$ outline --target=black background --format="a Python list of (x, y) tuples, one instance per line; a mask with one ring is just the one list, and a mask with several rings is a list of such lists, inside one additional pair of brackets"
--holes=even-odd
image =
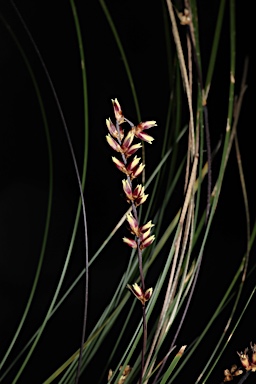
[[(20, 54), (8, 30), (8, 25), (15, 32), (31, 63), (44, 99), (53, 147), (54, 171), (53, 213), (42, 274), (30, 314), (15, 348), (14, 355), (40, 324), (53, 295), (69, 244), (79, 192), (70, 153), (62, 124), (44, 72), (31, 44), (13, 8), (8, 1), (0, 1), (1, 20), (0, 25), (0, 119), (1, 124), (0, 155), (0, 285), (1, 304), (0, 329), (0, 354), (4, 353), (18, 324), (29, 293), (41, 246), (48, 192), (48, 166), (46, 141), (37, 101), (30, 78)], [(111, 162), (112, 153), (105, 140), (106, 131), (105, 119), (112, 115), (111, 98), (118, 98), (127, 117), (136, 123), (137, 119), (131, 91), (121, 56), (99, 3), (78, 1), (77, 6), (84, 42), (85, 58), (88, 80), (90, 132), (89, 143), (89, 164), (85, 192), (89, 237), (89, 251), (92, 256), (123, 213), (126, 205), (121, 195), (121, 178)], [(163, 25), (162, 2), (133, 1), (107, 1), (108, 6), (121, 38), (131, 69), (139, 99), (143, 121), (155, 119), (159, 125), (153, 134), (156, 139), (147, 151), (148, 160), (147, 169), (149, 173), (158, 164), (169, 98), (168, 71)], [(189, 345), (203, 328), (237, 268), (246, 246), (246, 232), (243, 202), (234, 152), (232, 152), (221, 199), (206, 249), (206, 254), (191, 310), (177, 343)], [(79, 167), (82, 168), (83, 145), (83, 107), (79, 53), (71, 9), (68, 2), (55, 2), (48, 5), (42, 1), (23, 1), (16, 2), (42, 55), (55, 86), (66, 119)], [(31, 361), (20, 380), (21, 383), (40, 383), (78, 348), (82, 317), (83, 285), (79, 284), (62, 309), (49, 323)], [(255, 169), (254, 136), (255, 84), (252, 24), (252, 12), (239, 3), (237, 7), (237, 61), (236, 94), (239, 90), (244, 60), (249, 55), (248, 89), (244, 99), (238, 131), (253, 224), (255, 216)], [(126, 267), (129, 253), (120, 240), (126, 229), (117, 234), (92, 267), (90, 273), (90, 303), (89, 328), (94, 323), (111, 296), (116, 284)], [(229, 77), (229, 18), (227, 6), (216, 68), (208, 103), (212, 148), (225, 133)], [(255, 337), (254, 299), (219, 364), (213, 383), (221, 381), (223, 369), (238, 361), (236, 350), (244, 349)], [(219, 3), (199, 1), (198, 8), (203, 68), (207, 67)], [(84, 251), (83, 230), (81, 224), (63, 288), (62, 293), (84, 267)], [(212, 348), (226, 319), (224, 315), (211, 330), (208, 342)], [(195, 356), (194, 371), (186, 372), (187, 382), (194, 383), (200, 370), (198, 356)], [(95, 382), (102, 363), (100, 357), (91, 364), (91, 372), (96, 375), (89, 382)], [(177, 190), (173, 203), (175, 212), (181, 201)], [(244, 301), (253, 286), (252, 278), (245, 288)], [(200, 359), (207, 358), (207, 345), (203, 345)], [(186, 102), (184, 97), (184, 124), (187, 120)], [(213, 176), (218, 170), (217, 161), (213, 168)], [(254, 248), (251, 255), (251, 266), (255, 258)]]

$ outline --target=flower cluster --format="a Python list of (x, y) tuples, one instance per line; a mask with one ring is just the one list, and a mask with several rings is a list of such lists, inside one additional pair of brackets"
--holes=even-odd
[[(150, 235), (151, 228), (155, 225), (151, 221), (140, 227), (139, 226), (138, 222), (131, 213), (127, 213), (127, 220), (130, 226), (131, 233), (135, 235), (138, 240), (139, 238), (139, 245), (140, 249), (143, 249), (151, 245), (155, 238), (155, 235)], [(134, 240), (129, 238), (123, 237), (123, 241), (131, 247), (133, 248), (137, 248), (137, 242)]]
[(249, 352), (249, 348), (247, 348), (243, 351), (245, 352), (237, 352), (240, 358), (240, 360), (242, 364), (246, 371), (250, 371), (255, 372), (256, 370), (256, 344), (254, 344), (250, 343), (251, 350)]
[(232, 381), (234, 377), (241, 375), (243, 372), (242, 370), (238, 369), (237, 365), (232, 365), (231, 369), (229, 370), (230, 369), (225, 369), (224, 372), (224, 377), (225, 375), (223, 382), (227, 382)]
[[(237, 353), (240, 358), (241, 363), (243, 367), (246, 371), (256, 372), (256, 344), (254, 344), (250, 343), (250, 351), (248, 347), (242, 352), (237, 352)], [(224, 377), (225, 375), (223, 382), (227, 382), (232, 381), (234, 377), (241, 375), (244, 372), (240, 369), (238, 369), (236, 365), (232, 365), (231, 369), (229, 371), (228, 369), (224, 370)]]
[[(152, 221), (140, 226), (138, 221), (136, 208), (145, 202), (148, 196), (146, 195), (142, 184), (137, 184), (134, 188), (133, 181), (143, 172), (145, 165), (141, 162), (141, 158), (134, 155), (142, 146), (141, 142), (134, 143), (135, 138), (142, 140), (151, 144), (154, 140), (152, 136), (148, 135), (145, 131), (157, 125), (155, 121), (141, 122), (136, 126), (124, 116), (120, 105), (117, 99), (112, 101), (116, 121), (115, 125), (110, 118), (105, 121), (109, 132), (106, 139), (111, 148), (118, 153), (121, 158), (112, 157), (112, 160), (119, 171), (126, 175), (126, 179), (122, 179), (123, 190), (125, 194), (127, 202), (132, 205), (133, 213), (127, 214), (127, 220), (130, 227), (130, 231), (134, 235), (134, 239), (124, 237), (123, 241), (132, 248), (138, 248), (138, 258), (142, 261), (141, 250), (151, 245), (156, 237), (150, 233), (153, 226)], [(152, 288), (144, 291), (136, 283), (132, 287), (128, 286), (137, 298), (144, 304), (149, 299), (152, 294)], [(126, 134), (122, 126), (123, 123), (127, 123), (130, 128)], [(129, 158), (132, 156), (131, 161)], [(144, 289), (144, 283), (142, 285)]]
[(149, 300), (152, 295), (153, 291), (153, 288), (148, 288), (150, 289), (145, 290), (145, 292), (143, 292), (142, 288), (137, 285), (139, 284), (136, 283), (131, 286), (129, 284), (128, 287), (137, 298), (141, 301), (142, 305), (145, 305), (145, 302)]
[[(117, 99), (114, 100), (112, 100), (116, 121), (116, 125), (114, 125), (110, 118), (106, 120), (106, 123), (109, 133), (106, 137), (106, 139), (111, 148), (120, 153), (123, 159), (121, 160), (113, 156), (112, 159), (118, 170), (119, 170), (125, 174), (127, 178), (122, 180), (123, 188), (128, 203), (133, 204), (135, 208), (145, 202), (148, 196), (144, 191), (144, 187), (140, 183), (134, 188), (131, 182), (140, 175), (143, 171), (145, 164), (140, 163), (141, 158), (135, 155), (129, 163), (127, 159), (135, 153), (141, 147), (141, 143), (133, 144), (133, 141), (135, 137), (151, 144), (154, 139), (143, 131), (146, 130), (157, 125), (155, 121), (141, 122), (136, 126), (124, 117), (121, 107)], [(150, 245), (154, 240), (154, 235), (150, 235), (150, 230), (153, 225), (151, 221), (139, 228), (138, 220), (131, 214), (126, 216), (132, 232), (139, 240), (141, 250)], [(125, 238), (124, 237), (123, 241), (133, 248), (137, 248), (137, 241)], [(120, 125), (126, 122), (130, 125), (130, 129), (125, 136), (124, 130)]]

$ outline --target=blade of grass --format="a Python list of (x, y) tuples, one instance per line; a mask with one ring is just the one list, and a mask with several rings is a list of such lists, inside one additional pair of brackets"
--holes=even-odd
[(215, 66), (216, 59), (221, 33), (225, 8), (226, 2), (227, 4), (226, 0), (221, 0), (220, 3), (219, 10), (216, 21), (216, 25), (215, 32), (212, 44), (211, 45), (212, 48), (209, 63), (209, 65), (206, 77), (205, 86), (205, 99), (207, 100), (210, 89), (213, 73)]

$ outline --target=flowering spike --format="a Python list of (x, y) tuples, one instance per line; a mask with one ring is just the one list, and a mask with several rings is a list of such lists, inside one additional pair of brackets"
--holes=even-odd
[(121, 107), (116, 97), (114, 100), (112, 98), (113, 109), (114, 107), (114, 112), (116, 120), (119, 125), (123, 123), (125, 121), (124, 118)]
[[(122, 180), (123, 189), (128, 202), (132, 204), (134, 216), (132, 213), (127, 214), (127, 220), (129, 224), (131, 232), (135, 237), (134, 239), (124, 237), (122, 241), (134, 249), (138, 248), (139, 263), (142, 264), (142, 255), (141, 250), (149, 246), (155, 240), (155, 235), (150, 235), (151, 229), (154, 225), (151, 220), (139, 228), (137, 216), (136, 207), (144, 203), (149, 195), (145, 195), (145, 188), (140, 183), (133, 189), (132, 180), (140, 175), (144, 171), (145, 164), (140, 163), (141, 158), (135, 156), (128, 165), (127, 159), (143, 146), (141, 143), (133, 144), (134, 137), (147, 142), (151, 144), (154, 138), (146, 133), (144, 131), (157, 125), (155, 121), (151, 121), (141, 122), (136, 126), (123, 115), (122, 109), (117, 99), (112, 100), (116, 121), (116, 125), (113, 124), (110, 118), (106, 120), (106, 123), (109, 133), (106, 137), (108, 144), (116, 151), (122, 154), (121, 160), (113, 156), (112, 160), (117, 168), (122, 172), (126, 174), (127, 179)], [(147, 300), (149, 300), (154, 289), (150, 288), (145, 291), (143, 273), (140, 268), (141, 277), (143, 289), (136, 284), (127, 286), (141, 302), (144, 307)], [(123, 122), (127, 122), (130, 126), (128, 133), (124, 137), (124, 132), (120, 126)]]

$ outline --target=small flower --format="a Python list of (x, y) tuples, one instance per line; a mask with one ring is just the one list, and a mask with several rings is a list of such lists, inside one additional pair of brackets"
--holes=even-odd
[(139, 287), (137, 283), (136, 283), (132, 285), (132, 286), (128, 284), (127, 286), (136, 297), (138, 299), (141, 301), (142, 305), (145, 305), (145, 302), (148, 301), (151, 297), (153, 292), (153, 288), (151, 288), (147, 289), (144, 293), (141, 287)]
[(143, 226), (139, 229), (143, 232), (149, 229), (150, 227), (150, 229), (155, 225), (151, 222), (153, 221), (151, 219), (149, 222), (143, 225)]
[(128, 202), (135, 200), (133, 198), (133, 196), (132, 187), (129, 181), (124, 179), (123, 181), (122, 179), (123, 189), (125, 193), (127, 198), (128, 198)]
[(122, 111), (121, 107), (116, 97), (114, 101), (112, 98), (113, 109), (114, 107), (114, 112), (116, 120), (119, 125), (123, 123), (125, 121)]
[(134, 134), (137, 138), (147, 142), (152, 145), (152, 141), (155, 139), (151, 136), (150, 136), (144, 132), (144, 130), (157, 126), (156, 121), (148, 121), (146, 122), (142, 122), (137, 125), (138, 126), (133, 127), (133, 130)]
[(132, 161), (131, 161), (127, 167), (128, 170), (132, 172), (138, 165), (140, 161), (141, 158), (139, 158), (136, 156), (135, 155)]
[(142, 144), (140, 143), (136, 143), (138, 144), (135, 144), (128, 148), (126, 152), (125, 153), (126, 158), (127, 158), (134, 154), (136, 151), (142, 147)]
[(138, 184), (134, 190), (133, 195), (134, 193), (134, 197), (135, 199), (144, 194), (144, 187), (140, 184)]
[[(139, 228), (138, 226), (138, 222), (131, 213), (127, 213), (127, 220), (130, 226), (131, 231), (139, 240), (140, 248), (141, 250), (147, 247), (152, 244), (155, 239), (155, 235), (150, 235), (151, 229), (154, 225), (151, 221)], [(135, 240), (124, 237), (123, 240), (126, 244), (133, 248), (137, 248), (137, 243)]]
[(149, 237), (151, 230), (151, 228), (150, 228), (144, 232), (140, 232), (140, 238), (141, 242), (142, 242)]
[(106, 119), (106, 124), (110, 134), (111, 134), (111, 136), (122, 141), (122, 140), (124, 136), (124, 132), (122, 128), (120, 126), (119, 131), (119, 132), (113, 123), (110, 118), (108, 119)]
[(134, 217), (132, 214), (133, 213), (128, 213), (127, 216), (127, 220), (130, 226), (131, 230), (131, 231), (135, 236), (139, 237), (141, 233), (140, 232), (139, 225), (138, 227), (138, 222)]
[(137, 158), (137, 156), (135, 156), (132, 162), (126, 166), (125, 165), (124, 163), (115, 157), (112, 157), (112, 160), (118, 169), (122, 172), (129, 176), (131, 180), (132, 180), (137, 177), (141, 174), (145, 166), (145, 165), (141, 163), (141, 164), (138, 165), (140, 158)]
[(120, 145), (112, 138), (110, 134), (109, 133), (106, 137), (106, 139), (108, 143), (112, 148), (113, 149), (118, 152), (122, 152), (122, 149)]
[(225, 370), (224, 371), (224, 377), (225, 375), (223, 382), (227, 382), (233, 380), (233, 376), (229, 370), (227, 369)]
[(152, 143), (154, 139), (153, 137), (143, 132), (140, 132), (137, 136), (137, 138), (139, 138), (144, 141), (148, 142), (149, 144), (153, 144)]
[(132, 248), (136, 249), (137, 248), (137, 244), (136, 241), (126, 237), (123, 237), (123, 241)]
[(236, 365), (232, 365), (231, 369), (229, 371), (228, 369), (224, 370), (224, 375), (225, 377), (223, 381), (224, 382), (232, 381), (233, 379), (233, 377), (237, 376), (242, 374), (243, 372), (242, 370), (238, 370)]
[(134, 138), (134, 134), (132, 130), (130, 130), (126, 136), (122, 144), (123, 153), (126, 154), (126, 153), (129, 149), (131, 146), (132, 142)]
[(128, 175), (130, 174), (128, 173), (124, 163), (115, 157), (112, 157), (112, 160), (118, 169), (124, 173)]
[(143, 163), (139, 164), (139, 165), (136, 170), (132, 172), (130, 176), (132, 180), (140, 175), (143, 171), (145, 167), (145, 164), (141, 164)]
[(155, 235), (152, 235), (150, 236), (143, 241), (142, 241), (140, 245), (140, 249), (143, 249), (151, 245), (155, 239)]
[(147, 301), (151, 298), (153, 292), (153, 288), (150, 288), (146, 290), (144, 294), (144, 300)]
[[(136, 143), (138, 144), (131, 145), (134, 138), (134, 134), (132, 130), (130, 130), (124, 139), (122, 144), (121, 145), (115, 141), (113, 137), (119, 137), (117, 131), (114, 131), (114, 130), (110, 123), (109, 124), (110, 130), (111, 132), (106, 137), (107, 140), (109, 145), (116, 151), (124, 154), (126, 158), (130, 157), (132, 155), (139, 149), (142, 147), (141, 143)], [(121, 136), (123, 139), (123, 131), (121, 131)], [(121, 143), (121, 139), (119, 142)]]
[(132, 187), (130, 182), (128, 181), (130, 180), (122, 180), (123, 185), (123, 189), (126, 195), (127, 199), (128, 203), (129, 202), (133, 201), (135, 203), (136, 207), (144, 203), (146, 200), (148, 196), (149, 195), (145, 195), (144, 191), (144, 187), (140, 184), (136, 186), (136, 187), (133, 192), (132, 189)]
[(127, 171), (129, 176), (130, 176), (131, 180), (132, 180), (137, 177), (141, 174), (145, 166), (143, 163), (139, 164), (139, 162), (141, 158), (137, 158), (137, 156), (135, 156), (133, 160), (131, 162), (127, 167)]
[(147, 247), (152, 244), (155, 239), (155, 235), (150, 235), (151, 229), (154, 225), (153, 223), (152, 225), (152, 221), (150, 221), (141, 227), (140, 228), (140, 249), (143, 249)]
[(144, 185), (143, 187), (140, 183), (139, 185), (137, 185), (133, 192), (133, 199), (135, 203), (136, 206), (138, 206), (144, 203), (146, 200), (148, 196), (149, 195), (145, 195), (144, 190)]
[(139, 299), (142, 297), (143, 297), (143, 292), (141, 288), (141, 286), (140, 288), (136, 282), (135, 284), (131, 285), (133, 286), (127, 285), (129, 289), (133, 292), (135, 296)]

